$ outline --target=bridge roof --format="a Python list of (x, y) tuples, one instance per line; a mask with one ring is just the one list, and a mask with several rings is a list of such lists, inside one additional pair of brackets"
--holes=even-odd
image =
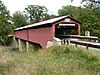
[(47, 24), (51, 24), (55, 22), (66, 18), (70, 18), (73, 19), (79, 23), (82, 23), (78, 21), (68, 15), (69, 16), (64, 16), (56, 18), (55, 18), (48, 20), (36, 23), (29, 25), (21, 27), (15, 29), (15, 31), (20, 30), (21, 30), (33, 27), (40, 26)]

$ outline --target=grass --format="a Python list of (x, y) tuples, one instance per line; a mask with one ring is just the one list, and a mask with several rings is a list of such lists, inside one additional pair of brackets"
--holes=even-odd
[(63, 45), (61, 46), (53, 47), (46, 49), (41, 49), (37, 51), (35, 51), (32, 53), (20, 52), (16, 51), (12, 51), (11, 48), (7, 47), (0, 46), (0, 75), (98, 75), (96, 74), (100, 73), (100, 51), (87, 50), (83, 48), (77, 48), (73, 46), (67, 46)]

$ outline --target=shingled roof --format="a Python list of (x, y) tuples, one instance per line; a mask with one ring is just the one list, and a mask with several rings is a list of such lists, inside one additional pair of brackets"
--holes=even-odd
[[(56, 18), (55, 18), (48, 20), (36, 23), (29, 25), (21, 27), (14, 29), (16, 30), (14, 31), (19, 30), (25, 29), (38, 26), (46, 24), (50, 24), (60, 20), (65, 18), (69, 18), (70, 17), (71, 18), (69, 15), (68, 16), (64, 16)], [(74, 18), (74, 20), (75, 20), (75, 19)], [(76, 21), (77, 21), (77, 20), (76, 19)], [(79, 22), (79, 21), (78, 20), (78, 22)]]

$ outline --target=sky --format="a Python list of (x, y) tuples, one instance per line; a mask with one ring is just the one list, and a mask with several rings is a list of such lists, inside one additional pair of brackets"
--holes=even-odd
[(7, 8), (10, 12), (12, 14), (16, 11), (24, 11), (24, 10), (27, 6), (28, 5), (39, 5), (44, 6), (49, 10), (47, 11), (51, 14), (57, 14), (57, 11), (62, 8), (62, 6), (70, 5), (77, 6), (81, 6), (81, 0), (75, 0), (72, 2), (69, 0), (2, 0), (2, 1), (5, 5), (6, 7), (7, 5)]

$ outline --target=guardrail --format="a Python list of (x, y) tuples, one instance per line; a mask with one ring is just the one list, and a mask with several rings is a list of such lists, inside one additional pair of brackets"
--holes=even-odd
[[(72, 43), (76, 45), (77, 47), (77, 45), (81, 45), (86, 46), (86, 49), (88, 49), (88, 47), (99, 48), (100, 50), (100, 43), (92, 42), (91, 41), (91, 40), (95, 40), (95, 41), (99, 39), (98, 37), (92, 37), (94, 36), (88, 37), (90, 36), (86, 36), (72, 35), (61, 35), (57, 36), (57, 37), (63, 40), (62, 43), (63, 44), (65, 44), (67, 41), (67, 44)], [(85, 41), (80, 41), (79, 39), (89, 39), (90, 41), (89, 42)], [(70, 40), (74, 38), (74, 39), (78, 39), (77, 40)]]
[(80, 45), (86, 46), (86, 49), (88, 49), (88, 47), (99, 48), (100, 50), (100, 43), (87, 42), (83, 41), (76, 41), (70, 40), (70, 43), (72, 43), (76, 44), (77, 47), (78, 43)]
[(99, 38), (98, 37), (90, 36), (85, 36), (73, 35), (58, 35), (57, 37), (61, 39), (62, 39), (66, 38), (64, 39), (70, 38), (83, 39), (89, 39), (90, 41), (93, 40), (99, 40)]

